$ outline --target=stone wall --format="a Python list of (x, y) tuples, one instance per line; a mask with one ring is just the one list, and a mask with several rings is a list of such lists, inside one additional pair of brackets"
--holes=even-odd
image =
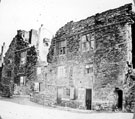
[[(68, 103), (73, 101), (78, 107), (82, 107), (86, 110), (86, 89), (92, 89), (92, 101), (93, 109), (96, 102), (100, 104), (105, 102), (109, 102), (106, 105), (110, 107), (115, 103), (114, 97), (114, 91), (116, 87), (124, 91), (123, 87), (123, 83), (125, 79), (125, 74), (127, 71), (127, 62), (131, 63), (131, 53), (129, 52), (131, 43), (131, 25), (133, 22), (134, 14), (132, 11), (132, 4), (128, 4), (121, 7), (103, 12), (87, 18), (83, 20), (76, 22), (71, 21), (57, 31), (55, 36), (52, 40), (48, 55), (48, 59), (49, 65), (46, 84), (53, 84), (52, 86), (59, 88), (68, 88), (72, 87), (75, 89), (74, 94), (74, 98), (73, 100), (69, 98), (67, 101), (61, 98), (62, 99), (61, 103), (62, 105), (63, 101)], [(87, 35), (90, 37), (87, 40), (88, 43), (91, 44), (91, 40), (94, 40), (94, 48), (89, 46), (87, 51), (83, 52), (82, 47), (82, 37)], [(66, 53), (62, 55), (58, 54), (59, 47), (59, 43), (66, 40)], [(86, 64), (92, 65), (92, 69), (90, 73), (86, 73)], [(61, 74), (59, 77), (59, 66), (63, 66), (64, 68)], [(81, 87), (85, 93), (80, 92)], [(124, 102), (124, 95), (123, 96), (123, 104)], [(45, 94), (48, 95), (52, 92)], [(79, 97), (80, 93), (82, 95)], [(58, 98), (58, 95), (55, 96)], [(63, 93), (60, 94), (63, 95)], [(58, 94), (58, 89), (57, 92)]]
[[(9, 88), (11, 83), (18, 85), (11, 91), (15, 90), (14, 91), (14, 93), (19, 94), (29, 94), (30, 92), (30, 86), (26, 84), (30, 84), (31, 83), (27, 83), (32, 80), (31, 74), (35, 71), (34, 68), (35, 64), (36, 66), (37, 58), (37, 54), (35, 48), (35, 46), (28, 46), (30, 45), (29, 41), (30, 39), (29, 34), (30, 33), (22, 30), (18, 30), (16, 35), (11, 42), (7, 51), (5, 54), (4, 60), (4, 64), (2, 72), (2, 84), (5, 88), (5, 86), (9, 86)], [(26, 52), (26, 54), (23, 58), (25, 58), (24, 63), (22, 66), (21, 61), (22, 59), (21, 54), (24, 52)], [(23, 77), (21, 76), (25, 77), (23, 85), (23, 87), (20, 83), (20, 77)], [(6, 95), (6, 92), (2, 92), (5, 93)]]
[[(96, 77), (95, 83), (96, 89), (105, 88), (107, 85), (114, 86), (111, 88), (122, 86), (123, 80), (124, 82), (124, 77), (126, 68), (127, 54), (127, 39), (126, 35), (128, 35), (128, 30), (126, 30), (127, 27), (131, 27), (130, 26), (123, 24), (124, 25), (120, 25), (112, 26), (109, 30), (109, 28), (105, 30), (106, 29), (102, 29), (102, 31), (95, 33), (97, 34), (95, 40), (96, 38), (96, 42), (97, 46), (96, 47), (97, 49), (95, 53), (95, 79)], [(102, 36), (99, 38), (97, 38), (99, 34)], [(108, 33), (109, 31), (109, 35)], [(119, 87), (121, 88), (123, 87)]]
[(4, 65), (2, 71), (2, 83), (4, 83), (8, 85), (11, 80), (13, 80), (13, 77), (9, 76), (7, 76), (7, 71), (11, 71), (11, 76), (13, 73), (14, 66), (14, 62), (15, 52), (14, 54), (15, 46), (15, 38), (14, 38), (9, 47), (9, 48), (5, 54), (4, 61)]

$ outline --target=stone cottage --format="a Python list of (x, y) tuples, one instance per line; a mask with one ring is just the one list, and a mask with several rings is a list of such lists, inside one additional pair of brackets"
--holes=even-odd
[(134, 43), (135, 35), (135, 26), (134, 22), (135, 18), (135, 15), (132, 8), (133, 8), (132, 4), (126, 4), (126, 5), (100, 13), (79, 21), (75, 22), (71, 21), (66, 24), (57, 31), (55, 36), (52, 40), (47, 59), (49, 64), (47, 70), (46, 78), (45, 83), (45, 95), (44, 100), (49, 98), (48, 103), (50, 105), (58, 105), (89, 110), (94, 109), (104, 109), (108, 110), (113, 108), (117, 108), (120, 110), (124, 109), (125, 101), (125, 96), (126, 96), (124, 84), (126, 79), (126, 75), (128, 71), (129, 67), (135, 68), (135, 41)]

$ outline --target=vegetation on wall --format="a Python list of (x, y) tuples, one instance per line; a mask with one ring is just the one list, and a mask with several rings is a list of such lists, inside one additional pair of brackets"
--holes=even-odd
[(33, 77), (33, 75), (31, 74), (35, 73), (35, 66), (37, 62), (37, 54), (36, 50), (34, 46), (33, 46), (28, 50), (27, 55), (26, 68), (26, 75), (29, 80), (31, 80)]
[(130, 112), (134, 112), (135, 100), (134, 101), (135, 97), (135, 72), (134, 74), (133, 70), (129, 70), (131, 71), (126, 74), (125, 87), (126, 91), (125, 92), (125, 107), (126, 111)]
[[(16, 75), (19, 73), (20, 73), (24, 74), (27, 78), (29, 80), (31, 79), (31, 75), (34, 71), (34, 66), (36, 65), (37, 59), (37, 54), (36, 50), (34, 46), (30, 47), (29, 48), (28, 43), (23, 40), (20, 36), (16, 36), (17, 40), (16, 41), (16, 45), (15, 60), (15, 66), (14, 70), (15, 76), (15, 83), (19, 83), (19, 76)], [(20, 65), (21, 55), (22, 52), (27, 52), (26, 55), (27, 53), (26, 57), (26, 61), (24, 65)]]

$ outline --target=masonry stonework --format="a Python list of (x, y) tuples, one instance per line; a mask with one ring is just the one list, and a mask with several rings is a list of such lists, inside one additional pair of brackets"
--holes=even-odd
[[(32, 37), (30, 37), (38, 34), (32, 34), (32, 32), (28, 32), (23, 30), (18, 30), (16, 35), (11, 42), (7, 51), (5, 54), (4, 61), (4, 65), (2, 71), (2, 84), (4, 88), (3, 89), (3, 95), (6, 96), (10, 96), (14, 94), (29, 94), (30, 92), (30, 85), (33, 78), (31, 75), (34, 71), (34, 67), (36, 64), (37, 54), (35, 48), (36, 48), (35, 44), (32, 44), (30, 43), (33, 41)], [(35, 39), (34, 37), (34, 42), (37, 42), (38, 39)], [(10, 86), (14, 84), (14, 87)], [(15, 89), (11, 89), (11, 87), (13, 88)], [(32, 45), (30, 46), (29, 46), (30, 44)], [(31, 31), (33, 31), (32, 29)]]
[[(107, 110), (112, 108), (116, 104), (118, 108), (123, 109), (124, 107), (125, 96), (124, 91), (125, 74), (126, 74), (128, 68), (127, 63), (132, 64), (132, 53), (131, 55), (132, 47), (131, 24), (135, 23), (134, 22), (134, 15), (131, 4), (128, 4), (121, 7), (111, 10), (106, 11), (102, 13), (89, 17), (86, 19), (76, 22), (71, 21), (57, 31), (55, 36), (52, 40), (48, 55), (48, 61), (49, 63), (46, 84), (47, 85), (46, 90), (51, 88), (50, 92), (44, 95), (50, 95), (54, 100), (55, 98), (54, 104), (58, 105), (67, 106), (75, 108), (92, 109), (104, 108), (107, 107)], [(56, 91), (52, 92), (53, 88)], [(119, 101), (121, 97), (122, 102)], [(117, 99), (115, 98), (117, 93)], [(102, 107), (99, 106), (102, 104)]]

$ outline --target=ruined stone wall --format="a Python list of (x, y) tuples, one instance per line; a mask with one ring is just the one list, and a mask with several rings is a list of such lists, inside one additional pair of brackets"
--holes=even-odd
[(30, 41), (31, 45), (32, 45), (36, 46), (34, 47), (37, 48), (39, 37), (38, 32), (36, 30), (32, 29), (30, 32)]
[[(72, 21), (68, 23), (64, 26), (59, 29), (56, 34), (52, 41), (51, 48), (50, 46), (48, 57), (48, 61), (51, 68), (51, 72), (49, 72), (47, 79), (49, 83), (53, 84), (58, 87), (75, 87), (75, 97), (74, 102), (77, 106), (78, 101), (83, 103), (79, 106), (82, 106), (85, 108), (85, 93), (80, 92), (80, 88), (87, 89), (92, 89), (92, 103), (94, 106), (96, 102), (101, 103), (104, 101), (106, 102), (113, 101), (113, 92), (116, 86), (122, 90), (123, 90), (123, 83), (125, 79), (125, 74), (127, 65), (127, 61), (131, 62), (131, 53), (128, 52), (130, 48), (131, 40), (131, 25), (133, 22), (132, 17), (133, 13), (132, 12), (132, 8), (131, 4), (126, 5), (115, 9), (106, 11), (100, 14), (96, 14), (95, 16), (92, 16), (78, 22), (74, 22)], [(85, 35), (90, 35), (92, 40), (93, 38), (95, 43), (94, 49), (90, 48), (88, 52), (82, 52), (81, 45), (81, 37)], [(66, 41), (66, 55), (61, 55), (57, 54), (57, 43), (64, 40)], [(63, 65), (65, 69), (65, 76), (61, 77), (58, 76), (58, 68)], [(85, 69), (87, 64), (93, 64), (93, 70), (90, 74), (86, 74)], [(79, 98), (80, 93), (81, 93), (84, 98), (82, 99)], [(73, 100), (68, 100), (69, 102)]]
[[(15, 43), (16, 39), (14, 38), (9, 47), (9, 48), (5, 54), (4, 61), (4, 65), (2, 71), (2, 83), (6, 84), (7, 85), (8, 85), (11, 83), (9, 82), (14, 80), (13, 77), (14, 71), (13, 73), (14, 69), (14, 62), (15, 52), (14, 54), (15, 47)], [(7, 76), (7, 71), (11, 71), (11, 76)]]
[(3, 65), (2, 72), (1, 87), (2, 85), (2, 94), (6, 96), (11, 96), (13, 93), (12, 88), (13, 84), (12, 86), (14, 79), (14, 59), (15, 55), (14, 51), (15, 47), (15, 38), (14, 38), (9, 47), (9, 48), (5, 54)]
[[(11, 84), (11, 80), (14, 84), (18, 85), (18, 87), (16, 87), (16, 91), (14, 92), (20, 92), (21, 95), (21, 91), (24, 94), (28, 94), (30, 90), (30, 82), (33, 77), (31, 75), (35, 70), (34, 66), (36, 65), (37, 57), (36, 53), (35, 48), (34, 46), (30, 47), (29, 46), (28, 38), (26, 36), (26, 40), (25, 37), (24, 38), (23, 33), (25, 33), (25, 31), (18, 30), (17, 34), (9, 46), (9, 48), (6, 53), (4, 59), (4, 64), (2, 72), (2, 84), (5, 85), (9, 85)], [(26, 52), (25, 61), (25, 62), (22, 66), (21, 63), (21, 54), (22, 52)], [(21, 76), (25, 76), (25, 83), (22, 87), (20, 84), (20, 78)]]
[(127, 43), (129, 32), (128, 27), (129, 29), (130, 25), (126, 25), (125, 23), (123, 24), (113, 25), (113, 26), (101, 29), (95, 33), (97, 35), (95, 36), (96, 42), (96, 49), (94, 61), (95, 65), (94, 64), (95, 72), (95, 80), (94, 84), (95, 94), (95, 98), (99, 98), (103, 100), (108, 98), (110, 92), (113, 92), (115, 87), (120, 87), (118, 88), (123, 89), (123, 85), (125, 78), (125, 74), (127, 65), (128, 57), (127, 47), (128, 41)]

